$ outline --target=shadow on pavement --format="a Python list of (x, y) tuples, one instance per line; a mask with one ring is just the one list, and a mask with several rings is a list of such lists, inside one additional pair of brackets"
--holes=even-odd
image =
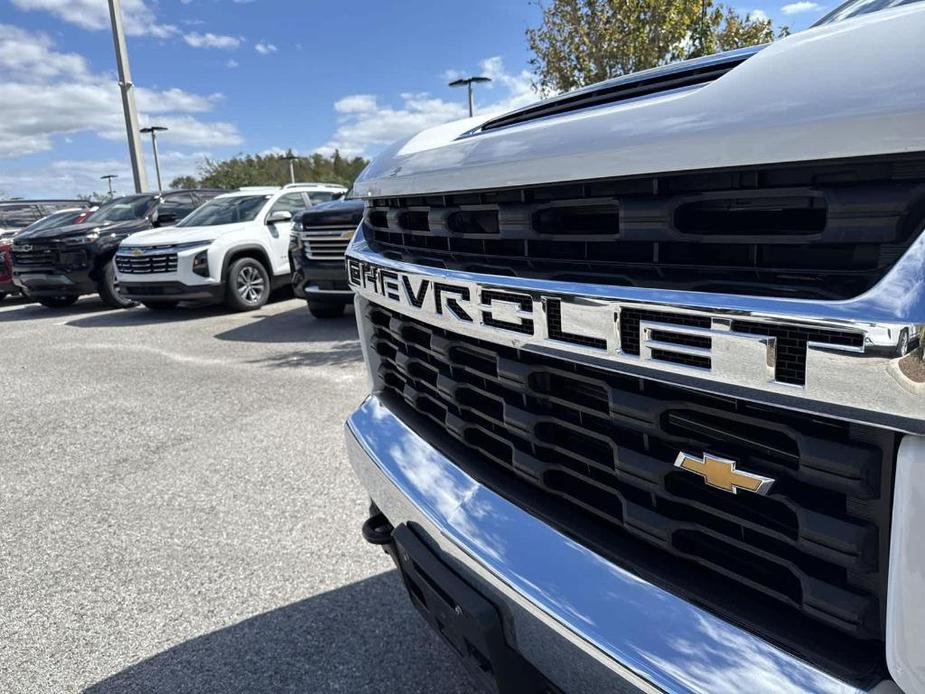
[(393, 692), (407, 694), (422, 692), (471, 692), (472, 685), (450, 650), (437, 636), (431, 633), (409, 603), (396, 571), (392, 571), (256, 616), (226, 628), (189, 640), (132, 666), (86, 689), (86, 694), (106, 694), (118, 692), (177, 693), (247, 692), (257, 694), (276, 692)]
[(310, 366), (338, 366), (356, 363), (362, 361), (362, 349), (357, 341), (336, 344), (322, 351), (294, 351), (274, 354), (263, 358), (249, 361), (250, 364), (261, 365), (272, 368), (296, 368)]
[(352, 310), (348, 310), (343, 317), (334, 319), (315, 319), (304, 305), (287, 311), (269, 315), (253, 314), (252, 320), (232, 329), (216, 335), (217, 340), (269, 343), (340, 342), (359, 340), (354, 316)]
[[(14, 310), (0, 310), (0, 319), (0, 323), (41, 319), (59, 319), (90, 314), (101, 313), (101, 319), (115, 314), (119, 311), (108, 308), (99, 299), (95, 298), (80, 301), (72, 306), (65, 308), (47, 308), (37, 303), (33, 303), (29, 300), (21, 300), (16, 303), (10, 302), (9, 307)], [(8, 308), (7, 300), (0, 304), (0, 309)]]
[(229, 313), (228, 309), (220, 305), (202, 305), (186, 306), (182, 305), (176, 308), (164, 310), (152, 310), (142, 307), (112, 311), (108, 313), (82, 318), (68, 322), (69, 326), (84, 328), (123, 327), (130, 327), (191, 321)]

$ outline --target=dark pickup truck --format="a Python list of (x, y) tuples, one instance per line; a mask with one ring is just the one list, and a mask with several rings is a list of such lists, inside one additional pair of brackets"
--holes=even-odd
[(202, 204), (224, 191), (200, 189), (165, 193), (151, 193), (125, 196), (109, 202), (81, 223), (20, 233), (15, 239), (12, 248), (12, 266), (13, 282), (45, 307), (61, 308), (73, 305), (81, 295), (98, 293), (105, 304), (113, 308), (126, 308), (134, 304), (119, 293), (113, 265), (113, 257), (120, 242), (131, 234), (157, 227), (173, 225)]
[(345, 251), (363, 215), (364, 201), (356, 199), (342, 199), (316, 205), (300, 214), (294, 222), (290, 245), (290, 262), (292, 269), (292, 283), (295, 295), (306, 300), (310, 311), (315, 318), (334, 318), (343, 314), (345, 306), (353, 301), (353, 293), (349, 286), (344, 263)]

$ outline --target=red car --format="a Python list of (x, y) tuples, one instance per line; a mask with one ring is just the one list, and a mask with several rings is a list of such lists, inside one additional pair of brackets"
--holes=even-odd
[(19, 293), (19, 288), (15, 286), (12, 282), (11, 241), (0, 239), (0, 302), (8, 295), (12, 293)]

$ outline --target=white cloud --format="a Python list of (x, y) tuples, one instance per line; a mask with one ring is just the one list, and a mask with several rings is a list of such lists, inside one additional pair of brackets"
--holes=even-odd
[(227, 68), (231, 68), (231, 69), (239, 67), (239, 63), (236, 60), (232, 59), (228, 59), (226, 63), (225, 64)]
[[(329, 141), (316, 150), (327, 155), (337, 149), (347, 156), (370, 155), (375, 149), (425, 129), (468, 116), (464, 92), (460, 91), (461, 98), (450, 101), (424, 93), (405, 93), (400, 95), (401, 106), (397, 107), (381, 104), (378, 95), (364, 94), (348, 95), (335, 102), (334, 107), (339, 116), (337, 129)], [(480, 74), (493, 78), (491, 83), (476, 86), (476, 105), (479, 113), (500, 113), (535, 101), (537, 97), (531, 86), (531, 76), (526, 70), (516, 73), (507, 72), (500, 57), (492, 57), (480, 62)], [(458, 77), (462, 72), (448, 70), (441, 75), (444, 80)], [(492, 95), (496, 96), (494, 100), (484, 98)]]
[(277, 52), (277, 47), (271, 43), (257, 42), (255, 45), (256, 52), (262, 55), (266, 55)]
[[(0, 158), (13, 158), (52, 149), (55, 138), (81, 132), (94, 133), (107, 139), (120, 140), (125, 138), (120, 93), (112, 75), (91, 72), (83, 58), (75, 54), (57, 52), (48, 36), (5, 25), (0, 25), (0, 101), (5, 106), (0, 122)], [(241, 137), (233, 123), (203, 122), (189, 114), (208, 112), (223, 98), (221, 94), (199, 95), (175, 88), (161, 90), (138, 88), (136, 94), (142, 121), (156, 114), (158, 122), (172, 128), (169, 138), (172, 146), (211, 146), (240, 144)]]
[(821, 9), (821, 5), (815, 2), (804, 0), (784, 5), (781, 9), (782, 13), (788, 15), (809, 12)]
[(360, 113), (375, 109), (377, 105), (375, 96), (366, 94), (358, 94), (345, 97), (335, 102), (334, 107), (338, 113)]
[[(97, 30), (107, 29), (111, 26), (107, 3), (100, 0), (11, 0), (14, 5), (23, 10), (32, 11), (46, 11), (64, 21), (86, 29)], [(122, 8), (123, 22), (126, 34), (132, 36), (141, 36), (146, 35), (158, 38), (167, 38), (177, 34), (178, 30), (174, 25), (159, 24), (154, 10), (143, 0), (122, 0)]]
[[(118, 177), (112, 181), (116, 195), (133, 193), (133, 176), (126, 160), (107, 159), (93, 160), (57, 160), (40, 168), (6, 170), (0, 171), (0, 190), (27, 197), (70, 196), (107, 191), (107, 183), (99, 177), (113, 173)], [(196, 175), (199, 165), (211, 154), (207, 151), (184, 153), (166, 150), (159, 158), (163, 180), (165, 185), (175, 177), (183, 175)], [(148, 169), (149, 184), (154, 184), (155, 176), (152, 158), (148, 156), (144, 159)]]
[(763, 11), (759, 9), (756, 9), (749, 12), (747, 16), (750, 20), (754, 21), (759, 22), (767, 21), (769, 18), (767, 14)]
[(189, 45), (195, 48), (204, 48), (233, 49), (237, 48), (241, 43), (240, 39), (236, 37), (224, 35), (217, 35), (210, 32), (203, 33), (191, 32), (183, 35), (184, 41)]

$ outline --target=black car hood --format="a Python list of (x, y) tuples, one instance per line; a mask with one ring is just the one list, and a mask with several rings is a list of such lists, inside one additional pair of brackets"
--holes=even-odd
[(360, 199), (350, 199), (348, 200), (337, 200), (315, 205), (302, 213), (301, 220), (304, 228), (309, 229), (313, 227), (341, 225), (354, 227), (358, 225), (362, 218), (366, 203)]
[(17, 235), (16, 240), (18, 242), (37, 240), (57, 240), (83, 236), (98, 228), (102, 232), (100, 233), (126, 235), (151, 228), (150, 222), (146, 219), (121, 221), (107, 224), (102, 224), (91, 222), (86, 222), (39, 230)]

